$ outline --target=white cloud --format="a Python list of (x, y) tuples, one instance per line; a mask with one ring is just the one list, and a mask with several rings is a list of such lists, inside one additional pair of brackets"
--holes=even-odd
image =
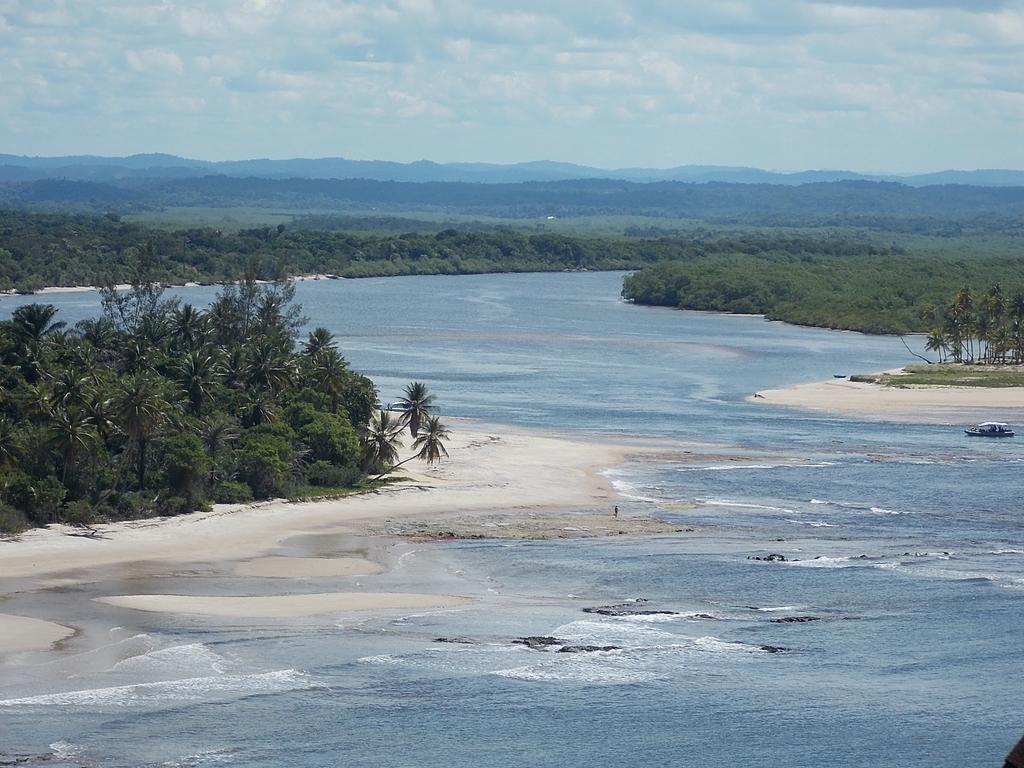
[[(569, 154), (555, 158), (611, 165), (698, 162), (730, 162), (775, 166), (940, 167), (990, 154), (986, 165), (1024, 165), (1024, 148), (1006, 126), (1020, 120), (1024, 72), (1024, 0), (727, 0), (381, 0), (94, 0), (0, 0), (0, 78), (7, 125), (0, 125), (1, 149), (36, 153), (166, 151), (195, 155), (270, 156), (324, 154), (341, 151), (363, 157), (508, 160), (533, 159), (537, 147), (561, 148)], [(190, 130), (184, 132), (173, 117), (188, 113)]]

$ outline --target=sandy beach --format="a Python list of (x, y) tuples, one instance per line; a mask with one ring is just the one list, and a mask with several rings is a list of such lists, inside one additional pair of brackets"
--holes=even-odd
[(955, 424), (992, 420), (1021, 422), (1024, 415), (1024, 388), (1009, 388), (921, 386), (894, 387), (871, 383), (853, 382), (846, 379), (831, 379), (780, 389), (761, 391), (747, 400), (758, 404), (787, 406), (837, 414), (884, 420), (924, 423)]
[[(0, 566), (6, 594), (116, 580), (122, 586), (138, 576), (139, 591), (102, 598), (106, 604), (137, 610), (224, 617), (289, 617), (353, 610), (446, 607), (466, 602), (461, 596), (423, 592), (423, 583), (397, 593), (376, 590), (372, 582), (387, 566), (362, 554), (337, 557), (296, 557), (274, 552), (284, 541), (305, 536), (383, 536), (429, 538), (435, 536), (520, 536), (527, 538), (671, 531), (659, 521), (616, 519), (612, 514), (614, 490), (599, 471), (619, 463), (635, 449), (628, 446), (561, 439), (521, 430), (450, 419), (453, 435), (448, 447), (452, 458), (432, 467), (412, 462), (400, 470), (408, 479), (380, 491), (343, 499), (300, 503), (274, 501), (255, 505), (219, 506), (209, 512), (176, 517), (99, 525), (96, 537), (84, 537), (63, 525), (31, 531), (15, 540), (0, 541)], [(204, 562), (259, 582), (273, 578), (277, 592), (287, 592), (289, 578), (300, 587), (293, 593), (274, 595), (193, 596), (186, 594), (152, 594), (152, 582), (141, 576), (158, 567), (160, 574), (190, 574)], [(45, 647), (74, 631), (59, 624), (63, 616), (50, 614), (51, 623), (19, 616), (0, 616), (0, 653)], [(303, 579), (360, 576), (360, 591), (305, 595), (300, 588)]]

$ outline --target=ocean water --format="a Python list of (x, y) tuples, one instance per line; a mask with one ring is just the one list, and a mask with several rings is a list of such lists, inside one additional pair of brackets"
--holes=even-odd
[[(606, 471), (619, 492), (622, 514), (657, 514), (694, 531), (668, 536), (547, 542), (471, 541), (399, 546), (394, 583), (429, 577), (437, 589), (478, 597), (470, 608), (379, 618), (358, 615), (282, 621), (221, 621), (142, 614), (91, 603), (89, 597), (123, 591), (125, 582), (67, 585), (6, 600), (3, 610), (57, 618), (87, 629), (57, 654), (22, 654), (0, 664), (0, 753), (54, 766), (575, 766), (996, 766), (1024, 729), (1024, 517), (1020, 497), (1024, 442), (969, 440), (958, 425), (912, 425), (833, 418), (745, 402), (755, 390), (905, 364), (908, 354), (898, 339), (786, 326), (758, 319), (629, 306), (618, 299), (621, 273), (324, 280), (300, 285), (298, 294), (312, 323), (333, 329), (353, 366), (374, 378), (386, 403), (411, 379), (426, 380), (447, 413), (575, 435), (610, 436), (671, 446), (681, 441), (707, 443), (708, 460), (695, 461), (674, 449)], [(147, 573), (146, 591), (236, 592), (253, 584), (213, 568), (186, 575)], [(529, 635), (554, 635), (570, 645), (615, 646), (613, 650), (577, 653), (529, 649), (510, 640)], [(47, 296), (72, 321), (96, 311), (94, 294)], [(638, 600), (630, 607), (664, 613), (616, 616), (586, 610)], [(358, 581), (312, 579), (291, 588), (318, 592)], [(189, 289), (186, 300), (205, 304), (213, 290)], [(25, 300), (3, 297), (0, 315)], [(754, 560), (775, 552), (784, 562)]]

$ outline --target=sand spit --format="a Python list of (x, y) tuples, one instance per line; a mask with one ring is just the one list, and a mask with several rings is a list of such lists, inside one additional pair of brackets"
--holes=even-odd
[(384, 566), (367, 559), (356, 557), (324, 558), (313, 558), (270, 556), (239, 563), (235, 570), (236, 574), (246, 576), (285, 578), (306, 578), (371, 575), (383, 572)]
[(95, 538), (67, 535), (74, 530), (60, 526), (28, 532), (15, 541), (0, 541), (0, 572), (6, 577), (33, 577), (62, 574), (74, 580), (83, 570), (148, 561), (195, 563), (245, 560), (270, 552), (285, 539), (306, 534), (350, 533), (358, 535), (391, 521), (485, 512), (499, 513), (514, 518), (526, 510), (589, 507), (609, 508), (614, 491), (599, 470), (617, 465), (637, 449), (626, 446), (554, 438), (519, 429), (487, 426), (451, 418), (452, 437), (448, 447), (452, 458), (431, 468), (412, 462), (400, 470), (409, 479), (380, 491), (344, 499), (299, 503), (277, 501), (254, 505), (217, 505), (212, 512), (101, 525)]
[(796, 407), (839, 414), (887, 420), (926, 423), (971, 423), (984, 420), (1019, 421), (1024, 414), (1024, 387), (1005, 388), (921, 386), (893, 387), (870, 383), (852, 382), (847, 379), (833, 379), (780, 389), (762, 391), (748, 400), (756, 403)]
[(446, 595), (399, 593), (359, 593), (337, 592), (328, 593), (269, 596), (202, 596), (154, 594), (126, 595), (95, 598), (96, 602), (148, 612), (209, 616), (227, 618), (290, 618), (349, 611), (370, 611), (400, 609), (432, 609), (452, 607), (470, 602), (468, 598)]
[(51, 622), (29, 617), (6, 614), (0, 614), (0, 653), (13, 653), (32, 650), (45, 650), (55, 643), (72, 635), (76, 631), (71, 628)]

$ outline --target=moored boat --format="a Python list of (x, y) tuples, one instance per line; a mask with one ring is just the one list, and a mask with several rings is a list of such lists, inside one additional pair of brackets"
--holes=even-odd
[(1006, 423), (996, 422), (984, 422), (974, 427), (965, 429), (965, 433), (970, 436), (995, 437), (1012, 437), (1015, 433)]

